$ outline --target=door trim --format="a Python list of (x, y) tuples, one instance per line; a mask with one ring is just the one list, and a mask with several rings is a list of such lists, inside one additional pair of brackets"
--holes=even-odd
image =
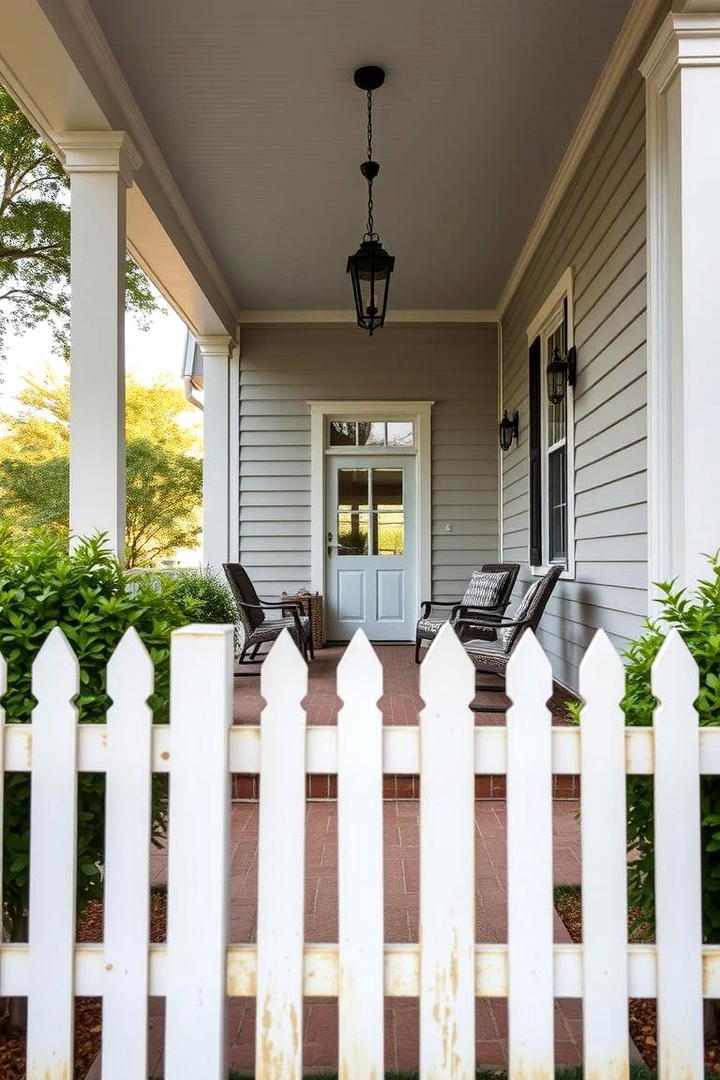
[(414, 420), (416, 439), (416, 573), (418, 602), (431, 596), (432, 519), (431, 514), (431, 411), (435, 401), (321, 400), (310, 400), (311, 424), (311, 588), (326, 596), (325, 522), (326, 512), (326, 452), (325, 439), (328, 419), (353, 419), (360, 414), (363, 419)]

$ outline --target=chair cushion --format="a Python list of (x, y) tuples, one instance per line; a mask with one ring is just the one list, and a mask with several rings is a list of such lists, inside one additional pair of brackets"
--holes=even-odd
[(420, 619), (417, 624), (416, 633), (418, 637), (426, 639), (435, 637), (446, 620), (440, 620), (428, 618), (426, 619)]
[[(512, 616), (513, 620), (520, 620), (525, 617), (529, 609), (536, 594), (543, 583), (544, 578), (541, 578), (530, 585), (530, 586), (521, 600), (514, 615)], [(506, 654), (510, 653), (517, 637), (525, 627), (512, 626), (514, 627), (507, 627), (501, 630), (501, 637)]]
[(500, 675), (504, 675), (506, 670), (508, 658), (503, 642), (490, 642), (478, 639), (473, 639), (463, 642), (464, 647), (474, 664), (477, 670)]
[[(276, 619), (265, 619), (262, 624), (251, 632), (248, 639), (248, 646), (274, 640), (279, 636), (283, 629), (288, 629), (295, 638), (296, 634), (295, 620), (291, 617)], [(301, 615), (299, 619), (303, 636), (308, 634), (310, 626), (309, 617)]]
[(490, 608), (498, 606), (501, 602), (510, 575), (509, 571), (497, 572), (474, 570), (462, 601), (463, 605), (481, 608)]

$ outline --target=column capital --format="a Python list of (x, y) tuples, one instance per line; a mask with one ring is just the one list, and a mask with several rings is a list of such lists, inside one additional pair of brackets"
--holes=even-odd
[(227, 334), (212, 334), (208, 335), (198, 335), (195, 339), (201, 354), (203, 357), (217, 357), (223, 359), (227, 359), (230, 355), (236, 344), (233, 338)]
[(640, 66), (641, 74), (649, 83), (653, 83), (657, 92), (662, 93), (667, 87), (677, 71), (685, 67), (720, 67), (720, 10), (713, 12), (708, 11), (675, 13), (669, 14), (661, 25)]
[(118, 173), (128, 187), (132, 182), (133, 174), (141, 167), (142, 159), (135, 145), (126, 132), (109, 130), (103, 131), (67, 131), (54, 133), (54, 140), (63, 152), (65, 169), (69, 173)]

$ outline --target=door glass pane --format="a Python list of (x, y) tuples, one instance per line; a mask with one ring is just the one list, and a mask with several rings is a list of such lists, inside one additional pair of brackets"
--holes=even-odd
[(330, 424), (329, 439), (330, 446), (356, 445), (356, 421), (332, 421)]
[(414, 426), (413, 422), (387, 422), (387, 445), (397, 447), (412, 447), (414, 444)]
[(389, 469), (377, 468), (372, 470), (373, 506), (373, 510), (377, 511), (397, 508), (403, 506), (403, 469)]
[(369, 506), (368, 469), (338, 469), (338, 511), (350, 511), (367, 510)]
[(373, 515), (374, 531), (374, 549), (377, 555), (404, 555), (404, 515), (402, 511), (396, 512), (381, 512)]
[(339, 511), (338, 516), (337, 542), (338, 544), (338, 556), (359, 555), (368, 555), (369, 513), (350, 513)]
[(566, 449), (564, 445), (549, 455), (548, 460), (549, 535), (549, 556), (551, 562), (564, 562), (567, 557), (567, 494)]
[(385, 444), (385, 422), (380, 422), (358, 421), (358, 445), (376, 445), (381, 446)]

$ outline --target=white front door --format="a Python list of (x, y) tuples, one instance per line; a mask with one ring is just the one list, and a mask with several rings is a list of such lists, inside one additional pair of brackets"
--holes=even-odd
[(349, 456), (327, 457), (326, 540), (327, 636), (329, 640), (347, 641), (360, 626), (372, 641), (409, 641), (413, 639), (416, 614), (415, 460), (413, 456)]

